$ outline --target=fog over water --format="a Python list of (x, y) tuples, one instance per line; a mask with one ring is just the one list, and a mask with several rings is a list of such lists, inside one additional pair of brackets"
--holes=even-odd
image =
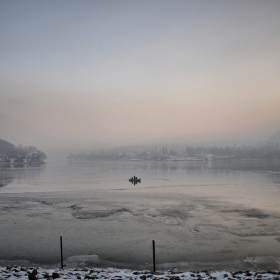
[[(280, 193), (280, 174), (279, 165), (250, 162), (223, 161), (219, 162), (153, 162), (107, 161), (95, 162), (70, 160), (72, 161), (49, 161), (44, 166), (22, 167), (1, 167), (0, 174), (2, 187), (0, 188), (1, 228), (1, 248), (0, 259), (20, 263), (25, 260), (41, 265), (58, 266), (60, 259), (59, 237), (63, 236), (65, 264), (76, 267), (79, 261), (92, 266), (113, 266), (152, 269), (152, 240), (156, 240), (156, 255), (157, 263), (161, 268), (181, 267), (185, 269), (230, 269), (234, 270), (258, 268), (263, 269), (279, 269), (280, 231), (279, 223), (280, 215), (279, 199)], [(128, 180), (133, 174), (141, 178), (141, 184), (132, 185)]]
[(15, 144), (34, 145), (43, 151), (103, 148), (121, 145), (150, 144), (234, 144), (250, 143), (264, 140), (280, 129), (279, 103), (280, 71), (279, 1), (204, 1), (169, 1), (165, 0), (147, 1), (89, 1), (63, 0), (55, 1), (0, 1), (0, 60), (0, 137)]

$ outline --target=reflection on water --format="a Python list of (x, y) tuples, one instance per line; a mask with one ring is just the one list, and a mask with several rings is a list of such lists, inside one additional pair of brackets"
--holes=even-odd
[(44, 164), (40, 163), (29, 164), (17, 163), (0, 163), (0, 187), (3, 187), (14, 182), (14, 181), (18, 184), (22, 183), (25, 179), (30, 178), (32, 178), (37, 176), (42, 172), (44, 171)]
[(129, 181), (131, 183), (134, 185), (139, 184), (137, 183), (141, 183), (141, 178), (136, 178), (138, 177), (134, 176), (130, 178)]
[(3, 177), (1, 173), (0, 180), (0, 187), (4, 187), (5, 186), (13, 181), (13, 177), (8, 177), (4, 175), (3, 174)]
[[(184, 162), (160, 161), (140, 162), (142, 161), (101, 161), (97, 162), (85, 161), (66, 160), (64, 161), (51, 161), (44, 165), (0, 165), (0, 193), (42, 192), (96, 190), (97, 191), (114, 190), (141, 191), (145, 192), (160, 189), (161, 192), (177, 192), (195, 191), (199, 193), (203, 192), (215, 195), (220, 195), (227, 191), (230, 193), (239, 189), (239, 191), (273, 188), (279, 188), (280, 182), (280, 164), (276, 162), (238, 161), (230, 160), (232, 161)], [(137, 175), (141, 180), (141, 184), (128, 185), (127, 180), (133, 175)], [(216, 188), (220, 188), (218, 192)]]

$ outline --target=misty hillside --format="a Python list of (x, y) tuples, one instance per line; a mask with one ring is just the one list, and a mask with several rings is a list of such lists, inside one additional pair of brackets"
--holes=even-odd
[(36, 147), (32, 146), (24, 146), (26, 147), (20, 146), (22, 145), (16, 147), (16, 146), (6, 140), (0, 139), (0, 162), (9, 163), (40, 163), (47, 158), (46, 154), (37, 149)]
[(162, 161), (166, 160), (171, 161), (197, 161), (220, 160), (238, 159), (245, 160), (273, 160), (280, 161), (280, 141), (278, 141), (280, 135), (280, 131), (272, 136), (269, 140), (261, 144), (255, 145), (249, 145), (217, 146), (185, 146), (185, 148), (174, 147), (172, 148), (145, 145), (135, 146), (124, 146), (113, 149), (106, 150), (77, 153), (71, 153), (68, 155), (68, 159), (88, 160), (133, 160)]

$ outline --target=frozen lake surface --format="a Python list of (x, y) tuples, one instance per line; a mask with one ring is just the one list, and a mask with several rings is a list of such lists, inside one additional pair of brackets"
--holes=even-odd
[[(174, 266), (185, 270), (196, 269), (251, 269), (256, 267), (260, 269), (279, 269), (280, 257), (280, 163), (240, 162), (213, 162), (138, 162), (110, 161), (104, 162), (66, 161), (48, 161), (44, 166), (0, 166), (0, 207), (1, 215), (0, 264), (8, 261), (18, 263), (30, 262), (43, 266), (57, 265), (60, 261), (60, 236), (63, 237), (64, 260), (67, 267), (74, 267), (82, 261), (87, 265), (104, 267), (111, 266), (126, 268), (152, 269), (152, 240), (156, 241), (156, 260), (159, 267), (169, 269)], [(141, 184), (133, 185), (127, 180), (134, 175), (142, 179)]]

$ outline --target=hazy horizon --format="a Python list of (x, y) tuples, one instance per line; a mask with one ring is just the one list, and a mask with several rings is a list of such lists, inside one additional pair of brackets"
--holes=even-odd
[(147, 1), (76, 1), (72, 0), (46, 1), (18, 0), (0, 1), (1, 42), (0, 89), (0, 138), (9, 141), (37, 146), (40, 150), (104, 148), (125, 145), (162, 144), (177, 143), (181, 145), (230, 143), (252, 143), (265, 140), (280, 129), (279, 105), (280, 101), (280, 54), (280, 1), (167, 1), (163, 0)]

